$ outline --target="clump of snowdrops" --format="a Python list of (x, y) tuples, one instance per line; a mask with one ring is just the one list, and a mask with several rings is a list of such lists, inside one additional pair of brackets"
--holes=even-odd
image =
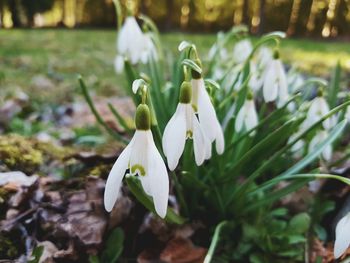
[[(129, 14), (119, 26), (115, 67), (118, 73), (124, 71), (128, 82), (124, 91), (132, 97), (136, 107), (135, 126), (131, 128), (113, 105), (109, 105), (118, 122), (126, 130), (126, 135), (121, 135), (110, 129), (97, 112), (82, 79), (80, 81), (85, 96), (98, 121), (113, 136), (126, 147), (118, 157), (109, 175), (106, 185), (104, 202), (107, 211), (111, 211), (117, 199), (123, 179), (137, 199), (148, 209), (171, 224), (181, 224), (193, 220), (201, 220), (213, 235), (205, 262), (216, 259), (257, 262), (276, 262), (288, 259), (301, 260), (305, 257), (304, 249), (308, 239), (317, 234), (320, 226), (312, 219), (312, 209), (296, 214), (278, 205), (279, 200), (307, 185), (313, 180), (332, 178), (350, 185), (350, 179), (326, 173), (341, 161), (333, 158), (333, 151), (340, 148), (340, 137), (346, 128), (350, 102), (344, 93), (340, 92), (339, 68), (334, 72), (335, 77), (330, 84), (320, 78), (306, 78), (293, 69), (287, 70), (281, 59), (280, 44), (285, 35), (280, 32), (274, 32), (263, 36), (253, 43), (247, 38), (245, 27), (236, 27), (225, 33), (219, 33), (217, 39), (208, 54), (201, 54), (194, 43), (184, 41), (179, 43), (178, 52), (174, 57), (162, 45), (156, 28), (150, 19), (142, 15), (137, 19)], [(335, 256), (340, 258), (350, 243), (350, 215), (346, 215), (338, 224)], [(168, 204), (169, 191), (176, 196), (180, 210), (175, 212)], [(121, 10), (117, 1), (117, 11), (120, 19)], [(321, 164), (325, 172), (321, 173)]]

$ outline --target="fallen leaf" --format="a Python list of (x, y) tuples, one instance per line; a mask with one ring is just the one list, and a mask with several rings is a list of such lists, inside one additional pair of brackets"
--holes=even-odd
[(160, 260), (169, 263), (201, 263), (204, 259), (207, 252), (207, 249), (200, 247), (195, 247), (191, 241), (191, 240), (183, 238), (174, 238), (168, 242), (165, 248), (160, 255)]

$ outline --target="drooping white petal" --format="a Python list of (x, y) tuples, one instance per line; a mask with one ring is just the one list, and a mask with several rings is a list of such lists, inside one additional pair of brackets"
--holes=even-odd
[(288, 99), (289, 94), (288, 93), (288, 86), (287, 82), (286, 73), (283, 66), (282, 62), (280, 60), (276, 60), (276, 68), (278, 79), (278, 87), (279, 91), (278, 98), (279, 96), (278, 105), (280, 108)]
[(169, 189), (169, 180), (167, 170), (163, 160), (156, 147), (153, 141), (152, 133), (148, 131), (152, 142), (149, 146), (148, 157), (148, 176), (150, 177), (151, 191), (151, 195), (153, 199), (155, 209), (158, 215), (163, 219), (166, 215), (168, 203)]
[(114, 62), (114, 66), (116, 73), (121, 73), (123, 71), (124, 67), (124, 60), (123, 56), (117, 55), (115, 58)]
[(193, 103), (198, 106), (199, 119), (201, 126), (202, 126), (205, 133), (212, 143), (215, 139), (216, 133), (217, 118), (216, 115), (215, 110), (212, 104), (209, 96), (205, 88), (204, 82), (203, 79), (192, 79), (192, 86), (194, 90), (193, 94), (194, 93), (198, 93), (198, 99), (197, 103)]
[[(247, 130), (251, 130), (253, 128), (258, 125), (258, 118), (254, 102), (253, 100), (249, 100), (247, 101), (246, 102), (247, 106), (245, 107), (247, 108), (246, 115), (245, 123), (246, 127)], [(253, 134), (252, 132), (251, 134)]]
[(127, 168), (128, 168), (128, 164), (131, 152), (134, 139), (132, 139), (132, 140), (129, 144), (122, 152), (119, 156), (112, 168), (108, 176), (108, 177), (105, 188), (104, 197), (104, 206), (106, 210), (106, 211), (110, 212), (112, 210), (115, 203), (118, 197), (120, 189), (121, 183)]
[(210, 99), (209, 95), (206, 90), (203, 79), (192, 79), (193, 95), (193, 102), (198, 108), (198, 112), (199, 122), (203, 131), (205, 136), (209, 139), (210, 142), (216, 141), (216, 149), (219, 154), (223, 153), (224, 149), (224, 138), (222, 128), (217, 118), (215, 110)]
[(164, 131), (162, 142), (164, 153), (167, 158), (168, 164), (169, 169), (173, 171), (176, 167), (181, 156), (184, 150), (186, 138), (186, 105), (179, 103), (177, 107), (176, 111), (173, 116), (168, 123)]
[(217, 127), (216, 125), (217, 131), (215, 139), (216, 147), (216, 152), (221, 155), (224, 151), (225, 146), (224, 135), (222, 129), (220, 125), (218, 125)]
[[(323, 130), (317, 133), (310, 142), (309, 147), (309, 152), (311, 152), (321, 143), (326, 139), (328, 135), (327, 131)], [(330, 161), (332, 156), (332, 147), (330, 144), (326, 146), (322, 152), (322, 156), (326, 161)]]
[(196, 163), (199, 167), (204, 161), (206, 156), (206, 149), (207, 151), (205, 136), (200, 125), (198, 120), (195, 115), (191, 105), (189, 105), (191, 112), (193, 115), (192, 122), (193, 120), (192, 128), (193, 126), (193, 140), (195, 159)]
[(148, 136), (148, 131), (136, 130), (134, 137), (134, 142), (130, 156), (130, 160), (129, 164), (130, 174), (134, 175), (138, 175), (141, 182), (143, 188), (146, 193), (150, 195), (151, 191), (150, 189), (150, 185), (149, 181), (147, 177), (148, 161), (148, 151), (150, 142)]
[(276, 66), (276, 60), (272, 60), (274, 61), (271, 61), (267, 69), (267, 70), (264, 81), (263, 88), (263, 94), (265, 102), (270, 102), (276, 100), (278, 93), (278, 83), (276, 77), (277, 77)]
[(240, 132), (243, 128), (244, 122), (246, 115), (247, 108), (246, 107), (246, 103), (244, 103), (239, 111), (237, 115), (237, 117), (235, 121), (235, 128), (236, 132)]
[(334, 248), (334, 256), (335, 258), (339, 258), (346, 251), (350, 244), (350, 213), (349, 213), (344, 217), (337, 223), (336, 230), (336, 238)]
[[(308, 111), (306, 121), (305, 119), (306, 125), (306, 127), (309, 127), (318, 121), (329, 112), (329, 108), (328, 104), (324, 98), (322, 97), (316, 97), (311, 103), (311, 105)], [(323, 122), (323, 127), (326, 129), (330, 129), (332, 124), (330, 119), (329, 118), (324, 121)]]
[(211, 158), (212, 154), (212, 144), (208, 137), (205, 135), (204, 134), (205, 144), (205, 160), (207, 160)]
[(253, 49), (251, 42), (247, 39), (245, 39), (240, 41), (234, 46), (233, 55), (234, 60), (238, 63), (243, 63), (248, 57), (252, 51)]

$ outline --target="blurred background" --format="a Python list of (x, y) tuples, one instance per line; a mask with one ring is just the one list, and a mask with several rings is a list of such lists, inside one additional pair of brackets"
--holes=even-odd
[[(334, 37), (350, 37), (350, 0), (344, 0), (220, 0), (156, 0), (130, 1), (121, 1), (123, 5), (132, 5), (135, 11), (148, 15), (154, 20), (162, 31), (175, 31), (182, 30), (198, 32), (213, 32), (231, 27), (242, 23), (248, 25), (252, 34), (260, 34), (275, 30), (285, 31), (291, 36)], [(116, 18), (112, 0), (0, 0), (0, 27), (5, 28), (32, 27), (114, 27)]]

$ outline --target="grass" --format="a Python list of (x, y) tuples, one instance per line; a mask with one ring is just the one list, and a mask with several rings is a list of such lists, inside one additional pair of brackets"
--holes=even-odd
[[(77, 86), (76, 76), (82, 73), (89, 86), (95, 86), (99, 94), (104, 95), (118, 94), (118, 86), (123, 85), (123, 78), (116, 76), (113, 67), (113, 61), (115, 54), (115, 48), (116, 32), (112, 30), (1, 30), (0, 35), (0, 98), (15, 90), (21, 89), (36, 98), (60, 103), (72, 98)], [(320, 75), (327, 74), (332, 66), (340, 59), (344, 67), (350, 69), (350, 46), (345, 43), (305, 40), (287, 39), (282, 42), (282, 57), (287, 63), (295, 65), (303, 70)], [(167, 52), (175, 52), (180, 41), (184, 39), (194, 42), (197, 46), (200, 53), (203, 57), (217, 37), (212, 34), (194, 34), (168, 33), (161, 36)], [(37, 85), (35, 78), (39, 76), (43, 77), (51, 82), (51, 86)]]

